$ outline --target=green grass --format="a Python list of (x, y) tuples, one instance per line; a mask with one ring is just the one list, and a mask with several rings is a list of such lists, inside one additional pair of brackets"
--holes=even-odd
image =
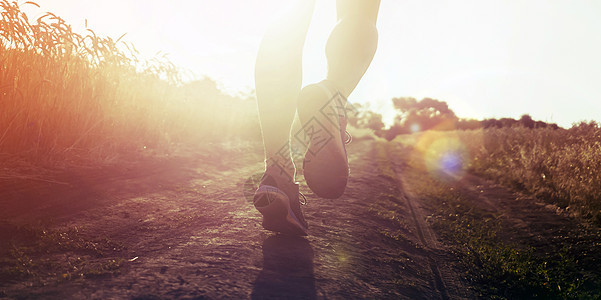
[(553, 245), (549, 248), (538, 248), (525, 241), (508, 243), (499, 236), (510, 234), (513, 229), (503, 222), (503, 217), (478, 208), (473, 203), (455, 190), (452, 185), (434, 179), (418, 158), (405, 155), (402, 159), (410, 160), (410, 167), (405, 172), (405, 177), (413, 193), (425, 202), (432, 215), (428, 218), (428, 222), (445, 243), (449, 245), (459, 259), (459, 269), (463, 271), (480, 296), (488, 298), (509, 299), (588, 299), (601, 297), (601, 278), (598, 272), (591, 271), (598, 262), (594, 260), (587, 262), (581, 260), (587, 252), (594, 251), (595, 246), (567, 242)]

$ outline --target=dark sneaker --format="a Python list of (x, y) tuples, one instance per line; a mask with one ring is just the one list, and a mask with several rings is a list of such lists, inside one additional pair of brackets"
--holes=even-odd
[[(307, 235), (308, 226), (301, 211), (299, 196), (299, 184), (287, 179), (283, 179), (277, 172), (273, 172), (274, 167), (268, 167), (255, 193), (253, 200), (254, 205), (263, 216), (263, 227), (268, 230), (293, 235)], [(307, 203), (303, 200), (302, 204)]]
[(303, 140), (309, 144), (303, 161), (303, 171), (307, 184), (314, 193), (321, 197), (333, 199), (338, 198), (344, 193), (349, 175), (348, 159), (345, 145), (350, 141), (350, 136), (346, 131), (347, 120), (346, 113), (346, 98), (330, 86), (326, 80), (316, 84), (306, 86), (299, 94), (297, 111), (304, 130)]

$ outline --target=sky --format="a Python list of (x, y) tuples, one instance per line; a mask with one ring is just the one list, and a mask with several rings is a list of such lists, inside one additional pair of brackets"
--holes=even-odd
[[(368, 103), (389, 121), (394, 115), (391, 99), (395, 97), (433, 98), (447, 102), (459, 117), (483, 119), (506, 117), (518, 118), (527, 112), (536, 120), (557, 123), (565, 128), (581, 120), (601, 120), (601, 1), (535, 0), (524, 1), (510, 0), (428, 0), (412, 1), (382, 0), (378, 19), (379, 41), (377, 53), (369, 69), (357, 88), (349, 98), (351, 102)], [(127, 33), (123, 40), (133, 43), (144, 56), (150, 57), (159, 52), (166, 53), (173, 63), (188, 70), (193, 78), (210, 77), (218, 81), (221, 87), (231, 93), (252, 91), (254, 87), (254, 62), (263, 33), (272, 20), (287, 7), (291, 0), (187, 0), (159, 1), (125, 0), (39, 0), (40, 10), (30, 5), (26, 12), (35, 17), (48, 10), (62, 17), (78, 31), (83, 32), (86, 24), (98, 34), (115, 38)], [(334, 0), (318, 0), (305, 46), (303, 85), (319, 81), (325, 76), (326, 65), (324, 53), (325, 42), (336, 21)]]

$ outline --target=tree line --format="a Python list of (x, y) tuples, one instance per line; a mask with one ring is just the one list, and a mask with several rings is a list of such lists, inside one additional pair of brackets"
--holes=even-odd
[(482, 120), (459, 118), (449, 106), (446, 102), (430, 98), (424, 98), (420, 100), (410, 97), (401, 97), (391, 99), (395, 110), (395, 115), (393, 124), (387, 129), (382, 119), (382, 115), (371, 110), (368, 105), (360, 105), (354, 104), (356, 109), (356, 114), (349, 115), (349, 123), (358, 128), (364, 128), (371, 129), (378, 136), (391, 140), (399, 135), (412, 133), (429, 130), (447, 131), (450, 130), (474, 130), (479, 129), (512, 127), (519, 126), (532, 129), (537, 128), (548, 128), (557, 129), (561, 128), (556, 124), (533, 120), (529, 114), (523, 114), (520, 119), (506, 118), (495, 119), (491, 118)]

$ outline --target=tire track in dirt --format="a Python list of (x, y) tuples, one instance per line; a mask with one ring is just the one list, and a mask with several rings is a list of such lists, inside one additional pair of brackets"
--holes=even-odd
[[(421, 204), (419, 198), (412, 193), (410, 187), (403, 178), (403, 172), (409, 170), (404, 163), (399, 163), (399, 155), (391, 153), (390, 148), (394, 146), (388, 143), (385, 148), (387, 158), (391, 163), (399, 186), (403, 192), (402, 197), (411, 211), (411, 216), (420, 240), (428, 251), (428, 263), (434, 285), (438, 292), (438, 296), (442, 299), (448, 299), (467, 298), (466, 288), (456, 276), (448, 263), (444, 264), (444, 259), (450, 256), (443, 254), (444, 250), (441, 246), (436, 236), (428, 224)], [(401, 151), (409, 151), (405, 149)]]
[[(416, 201), (411, 196), (407, 196), (407, 202), (411, 212), (421, 242), (428, 248), (434, 250), (438, 250), (438, 247), (436, 245), (436, 240), (434, 239), (431, 231), (425, 222), (425, 218), (423, 214), (419, 208), (416, 209), (412, 203)], [(430, 269), (433, 275), (436, 287), (442, 299), (449, 299), (448, 292), (436, 261), (432, 256), (429, 256), (428, 259)]]

